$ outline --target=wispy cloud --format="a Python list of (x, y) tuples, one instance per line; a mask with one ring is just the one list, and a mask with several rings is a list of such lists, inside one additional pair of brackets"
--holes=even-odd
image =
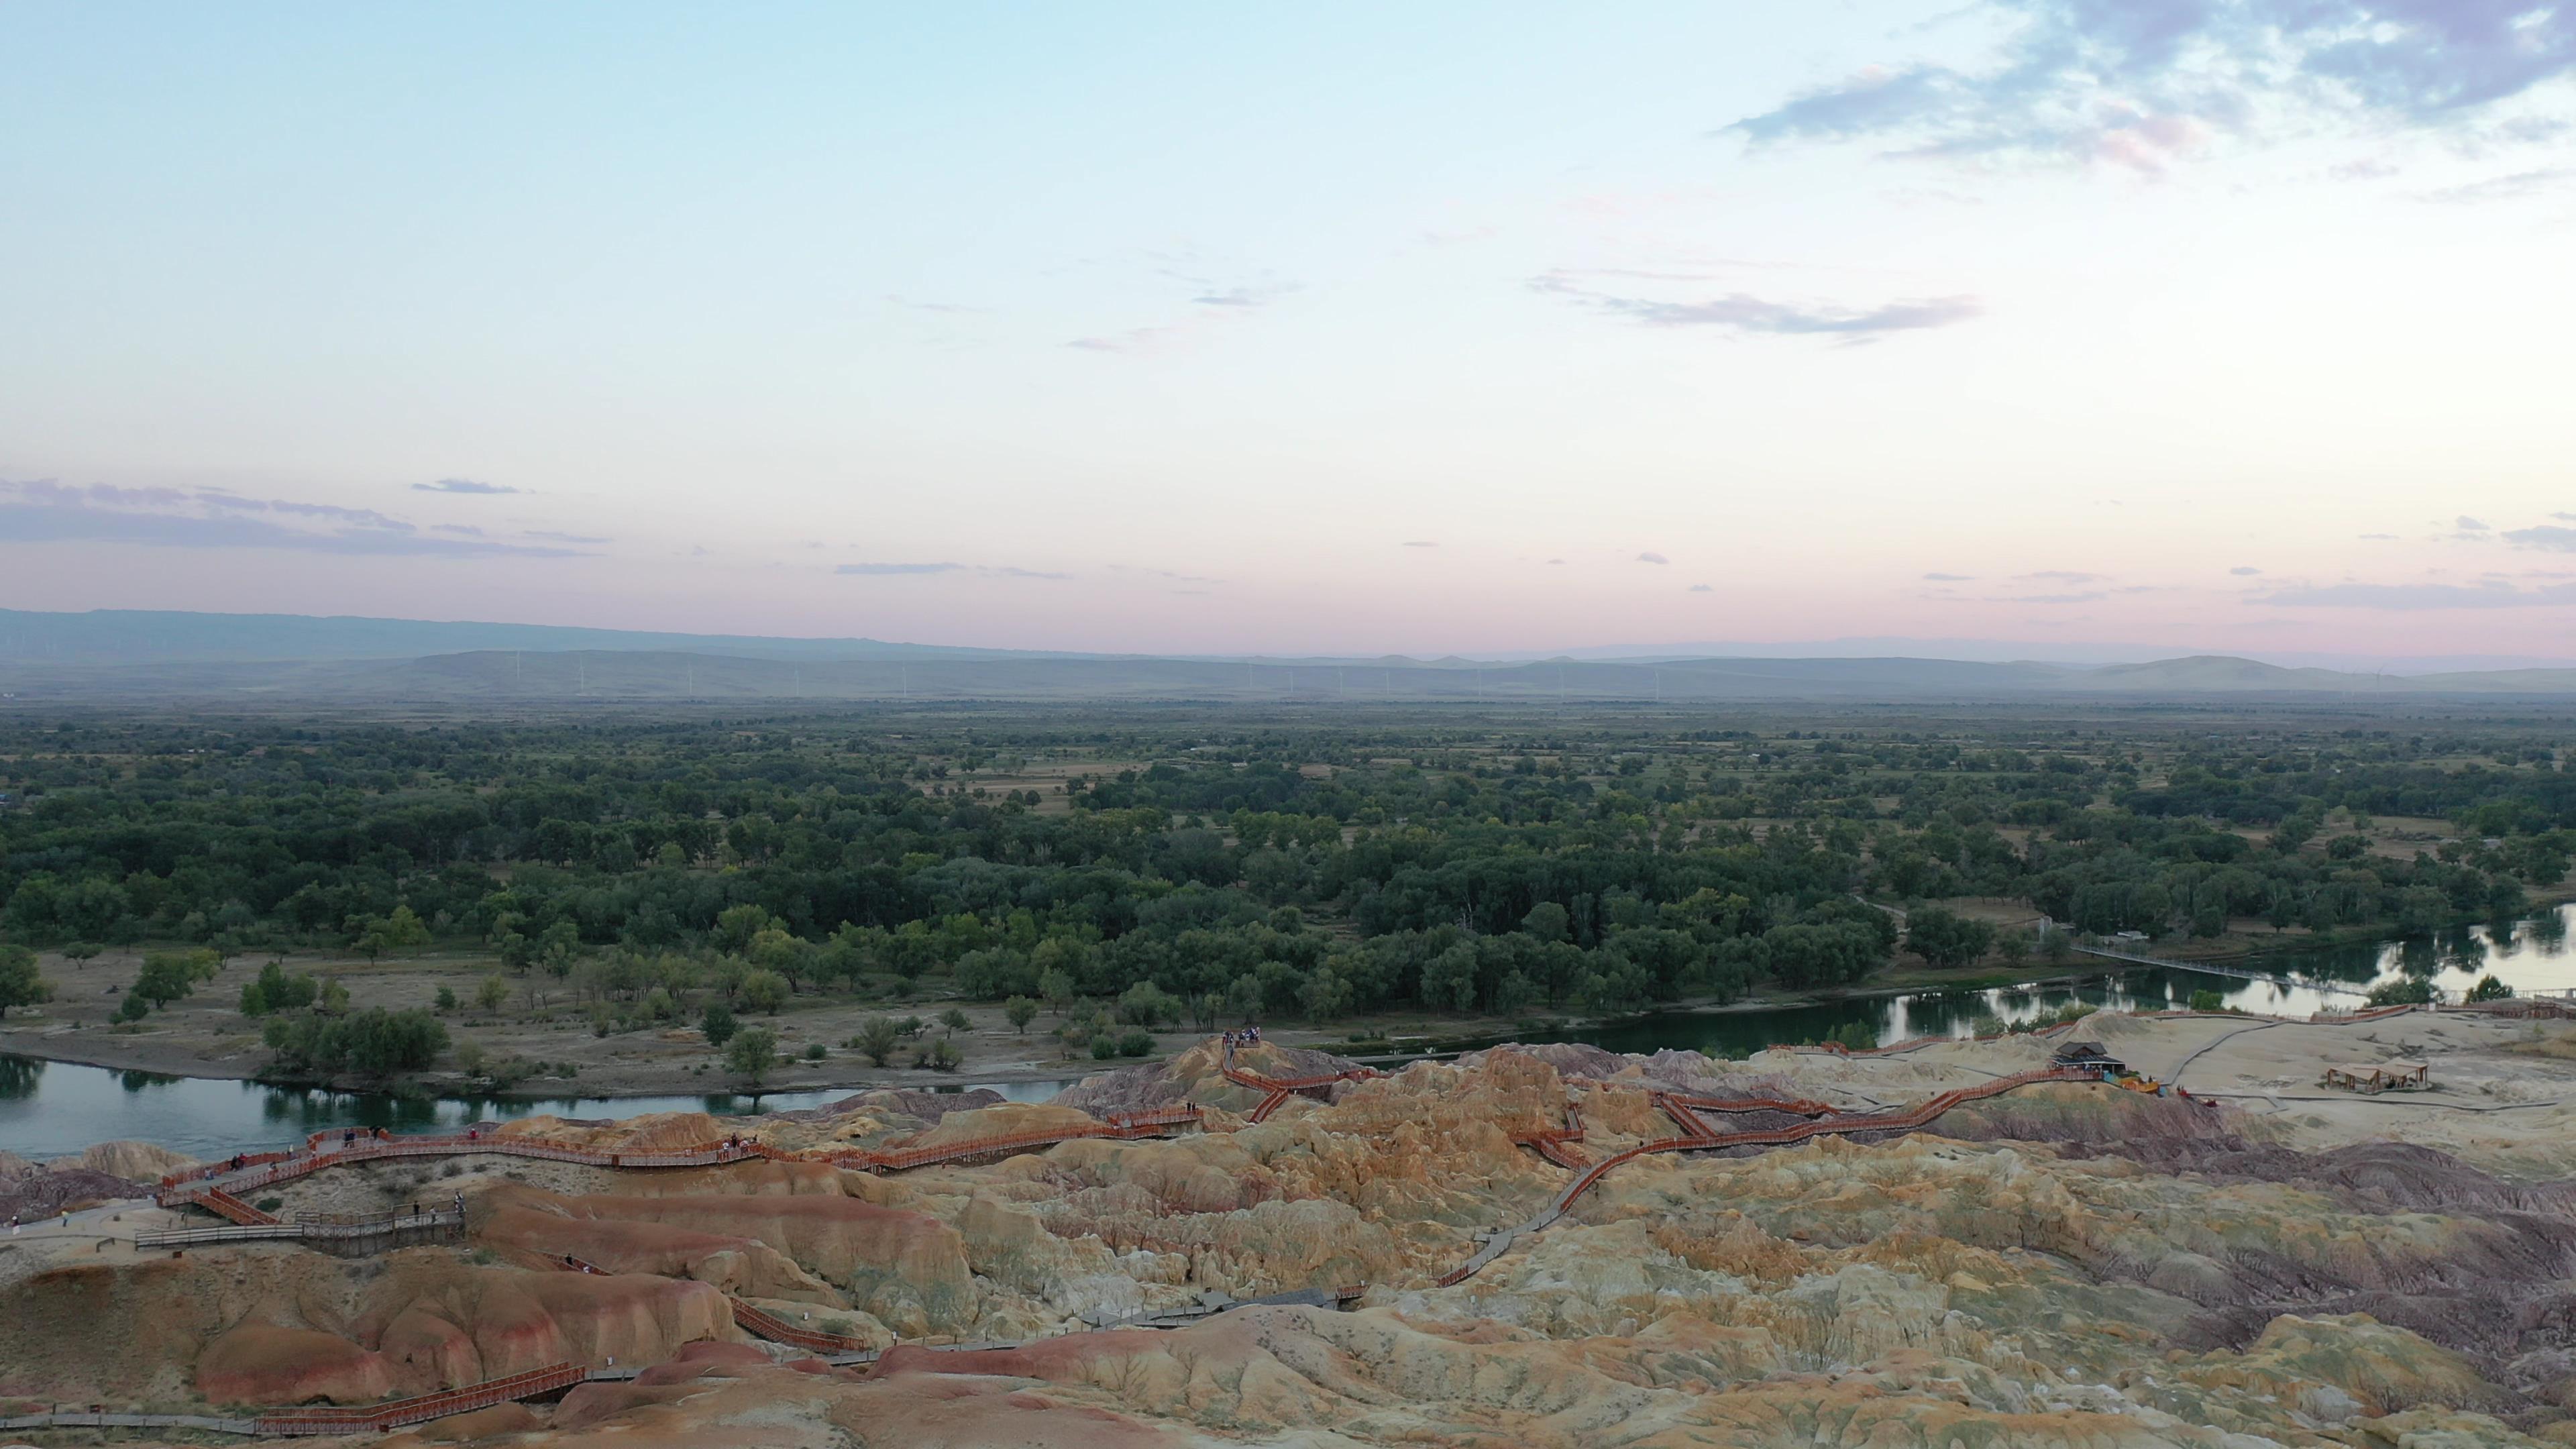
[(1705, 583), (1697, 583), (1689, 586), (1688, 592), (1705, 593), (1713, 592), (1712, 586)]
[(1875, 138), (1902, 156), (1980, 160), (2003, 157), (2118, 166), (2154, 174), (2220, 138), (2249, 142), (2313, 131), (2321, 120), (2343, 118), (2365, 126), (2461, 130), (2492, 107), (2576, 71), (2576, 6), (2532, 0), (1972, 0), (1965, 14), (1999, 23), (2005, 38), (1982, 60), (1959, 66), (1925, 61), (1872, 67), (1722, 128), (1757, 145)]
[(2552, 167), (2522, 171), (2421, 193), (2419, 200), (2442, 204), (2473, 204), (2514, 200), (2555, 191), (2576, 180), (2576, 168)]
[(431, 482), (410, 484), (413, 491), (467, 495), (501, 495), (518, 494), (528, 491), (518, 487), (462, 478), (443, 478)]
[(1071, 574), (1010, 566), (974, 565), (951, 562), (905, 563), (868, 562), (839, 564), (833, 570), (834, 574), (846, 576), (915, 576), (969, 572), (984, 576), (1042, 580), (1060, 580), (1070, 578)]
[[(48, 481), (0, 482), (0, 537), (22, 542), (100, 542), (176, 548), (277, 550), (362, 556), (465, 557), (572, 557), (579, 551), (560, 547), (502, 543), (475, 537), (432, 537), (411, 523), (370, 510), (290, 500), (254, 499), (219, 492), (121, 488), (110, 485), (70, 486)], [(300, 520), (315, 520), (326, 528), (305, 527)]]
[(1196, 305), (1240, 309), (1254, 309), (1267, 306), (1301, 290), (1301, 285), (1290, 281), (1234, 285), (1195, 296), (1190, 300)]
[(2230, 569), (2231, 575), (2241, 577), (2259, 576), (2263, 573), (2262, 569), (2249, 566), (2237, 566)]
[(2489, 530), (2489, 525), (2478, 519), (2464, 514), (2456, 517), (2453, 526), (2462, 533), (2481, 533)]
[(909, 310), (941, 315), (958, 315), (980, 313), (990, 309), (951, 302), (916, 300), (889, 293), (882, 297), (886, 303)]
[(2377, 584), (2351, 583), (2283, 590), (2253, 598), (2250, 603), (2287, 608), (2345, 608), (2404, 611), (2576, 606), (2576, 584), (2552, 585), (2528, 590), (2500, 582), (2469, 586), (2445, 584)]
[(600, 545), (612, 542), (611, 538), (600, 536), (590, 536), (550, 530), (527, 530), (522, 532), (522, 537), (551, 542), (584, 545)]
[(1409, 540), (1402, 543), (1402, 547), (1414, 549), (1429, 549), (1438, 547), (1436, 541), (1424, 540)]
[(1979, 299), (1963, 295), (1892, 301), (1864, 307), (1774, 301), (1738, 291), (1714, 298), (1672, 299), (1597, 290), (1588, 280), (1598, 274), (1558, 268), (1530, 280), (1531, 290), (1568, 299), (1591, 310), (1656, 328), (1712, 328), (1744, 335), (1813, 335), (1835, 337), (1848, 344), (1867, 342), (1888, 333), (1944, 327), (1983, 315)]
[(1669, 565), (1669, 558), (1659, 553), (1651, 551), (1645, 551), (1636, 555), (1634, 561), (1654, 565)]
[[(2507, 531), (2501, 536), (2508, 542), (2517, 546), (2565, 552), (2576, 552), (2576, 528), (2556, 525), (2540, 525), (2532, 527)], [(2564, 514), (2553, 514), (2552, 517), (2569, 517)]]
[(1078, 350), (1118, 354), (1145, 354), (1160, 350), (1184, 334), (1187, 329), (1175, 326), (1152, 326), (1132, 329), (1120, 333), (1086, 336), (1069, 340), (1065, 346)]
[(1948, 583), (1973, 581), (1976, 576), (1961, 575), (1937, 572), (1929, 572), (1920, 576), (1924, 581)]
[(1189, 309), (1179, 320), (1075, 337), (1065, 345), (1076, 350), (1122, 355), (1145, 355), (1170, 350), (1206, 334), (1208, 328), (1246, 319), (1303, 290), (1302, 282), (1264, 277), (1248, 281), (1217, 278), (1192, 258), (1156, 258), (1155, 274), (1190, 287)]
[(2029, 572), (2015, 575), (2015, 579), (2037, 581), (2052, 581), (2070, 584), (2083, 584), (2101, 581), (2107, 577), (2089, 572), (2051, 569)]

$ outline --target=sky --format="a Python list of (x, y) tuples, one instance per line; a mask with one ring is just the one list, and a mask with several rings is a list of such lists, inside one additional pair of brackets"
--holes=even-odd
[(1893, 637), (2286, 654), (2576, 656), (2576, 0), (1823, 0), (1565, 5), (193, 5), (19, 0), (0, 12), (0, 606), (359, 614), (1082, 650), (1353, 655)]

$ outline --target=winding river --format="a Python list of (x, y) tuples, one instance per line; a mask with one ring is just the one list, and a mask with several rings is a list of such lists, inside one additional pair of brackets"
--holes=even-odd
[[(276, 1088), (238, 1081), (175, 1077), (0, 1055), (0, 1150), (39, 1160), (74, 1153), (101, 1139), (139, 1139), (200, 1156), (287, 1145), (316, 1130), (379, 1126), (409, 1133), (538, 1113), (598, 1119), (684, 1109), (723, 1115), (808, 1108), (845, 1098), (858, 1088), (793, 1093), (492, 1100), (436, 1099)], [(2181, 969), (2140, 968), (2050, 985), (1858, 997), (1805, 1006), (1653, 1014), (1612, 1023), (1518, 1035), (1523, 1040), (1583, 1040), (1628, 1053), (1679, 1047), (1738, 1058), (1769, 1045), (1812, 1041), (1857, 1022), (1886, 1042), (1924, 1034), (1965, 1035), (1980, 1014), (2020, 1021), (2076, 1000), (2109, 1007), (2153, 1010), (2182, 1005), (2197, 991), (2216, 990), (2227, 1004), (2257, 1012), (2298, 1015), (2359, 1000), (2302, 986)], [(2366, 990), (2376, 983), (2412, 976), (2428, 978), (2454, 999), (2487, 973), (2524, 992), (2576, 989), (2576, 956), (2568, 949), (2576, 904), (2543, 911), (2504, 926), (2470, 926), (2401, 941), (2270, 955), (2260, 965)], [(1064, 1085), (1054, 1081), (956, 1084), (950, 1091), (988, 1085), (1011, 1101), (1045, 1101)], [(2079, 957), (2053, 971), (2082, 971)]]

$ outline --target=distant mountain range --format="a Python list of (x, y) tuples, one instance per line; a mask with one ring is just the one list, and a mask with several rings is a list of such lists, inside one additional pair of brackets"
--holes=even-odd
[(948, 648), (876, 641), (678, 635), (529, 625), (126, 611), (74, 614), (0, 610), (0, 695), (21, 703), (132, 700), (458, 704), (478, 702), (987, 699), (1094, 700), (1545, 701), (1975, 700), (2032, 695), (2142, 697), (2267, 696), (2275, 697), (2576, 696), (2576, 668), (2523, 668), (2402, 675), (2287, 667), (2221, 655), (2096, 666), (1897, 657), (1474, 660), (1462, 658), (1230, 659)]

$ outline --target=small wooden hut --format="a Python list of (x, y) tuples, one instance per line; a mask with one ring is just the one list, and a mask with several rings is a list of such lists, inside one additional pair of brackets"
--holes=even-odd
[(2396, 1060), (2377, 1064), (2328, 1065), (2324, 1068), (2322, 1084), (2336, 1089), (2372, 1094), (2390, 1090), (2421, 1090), (2430, 1088), (2429, 1066), (2421, 1061)]

